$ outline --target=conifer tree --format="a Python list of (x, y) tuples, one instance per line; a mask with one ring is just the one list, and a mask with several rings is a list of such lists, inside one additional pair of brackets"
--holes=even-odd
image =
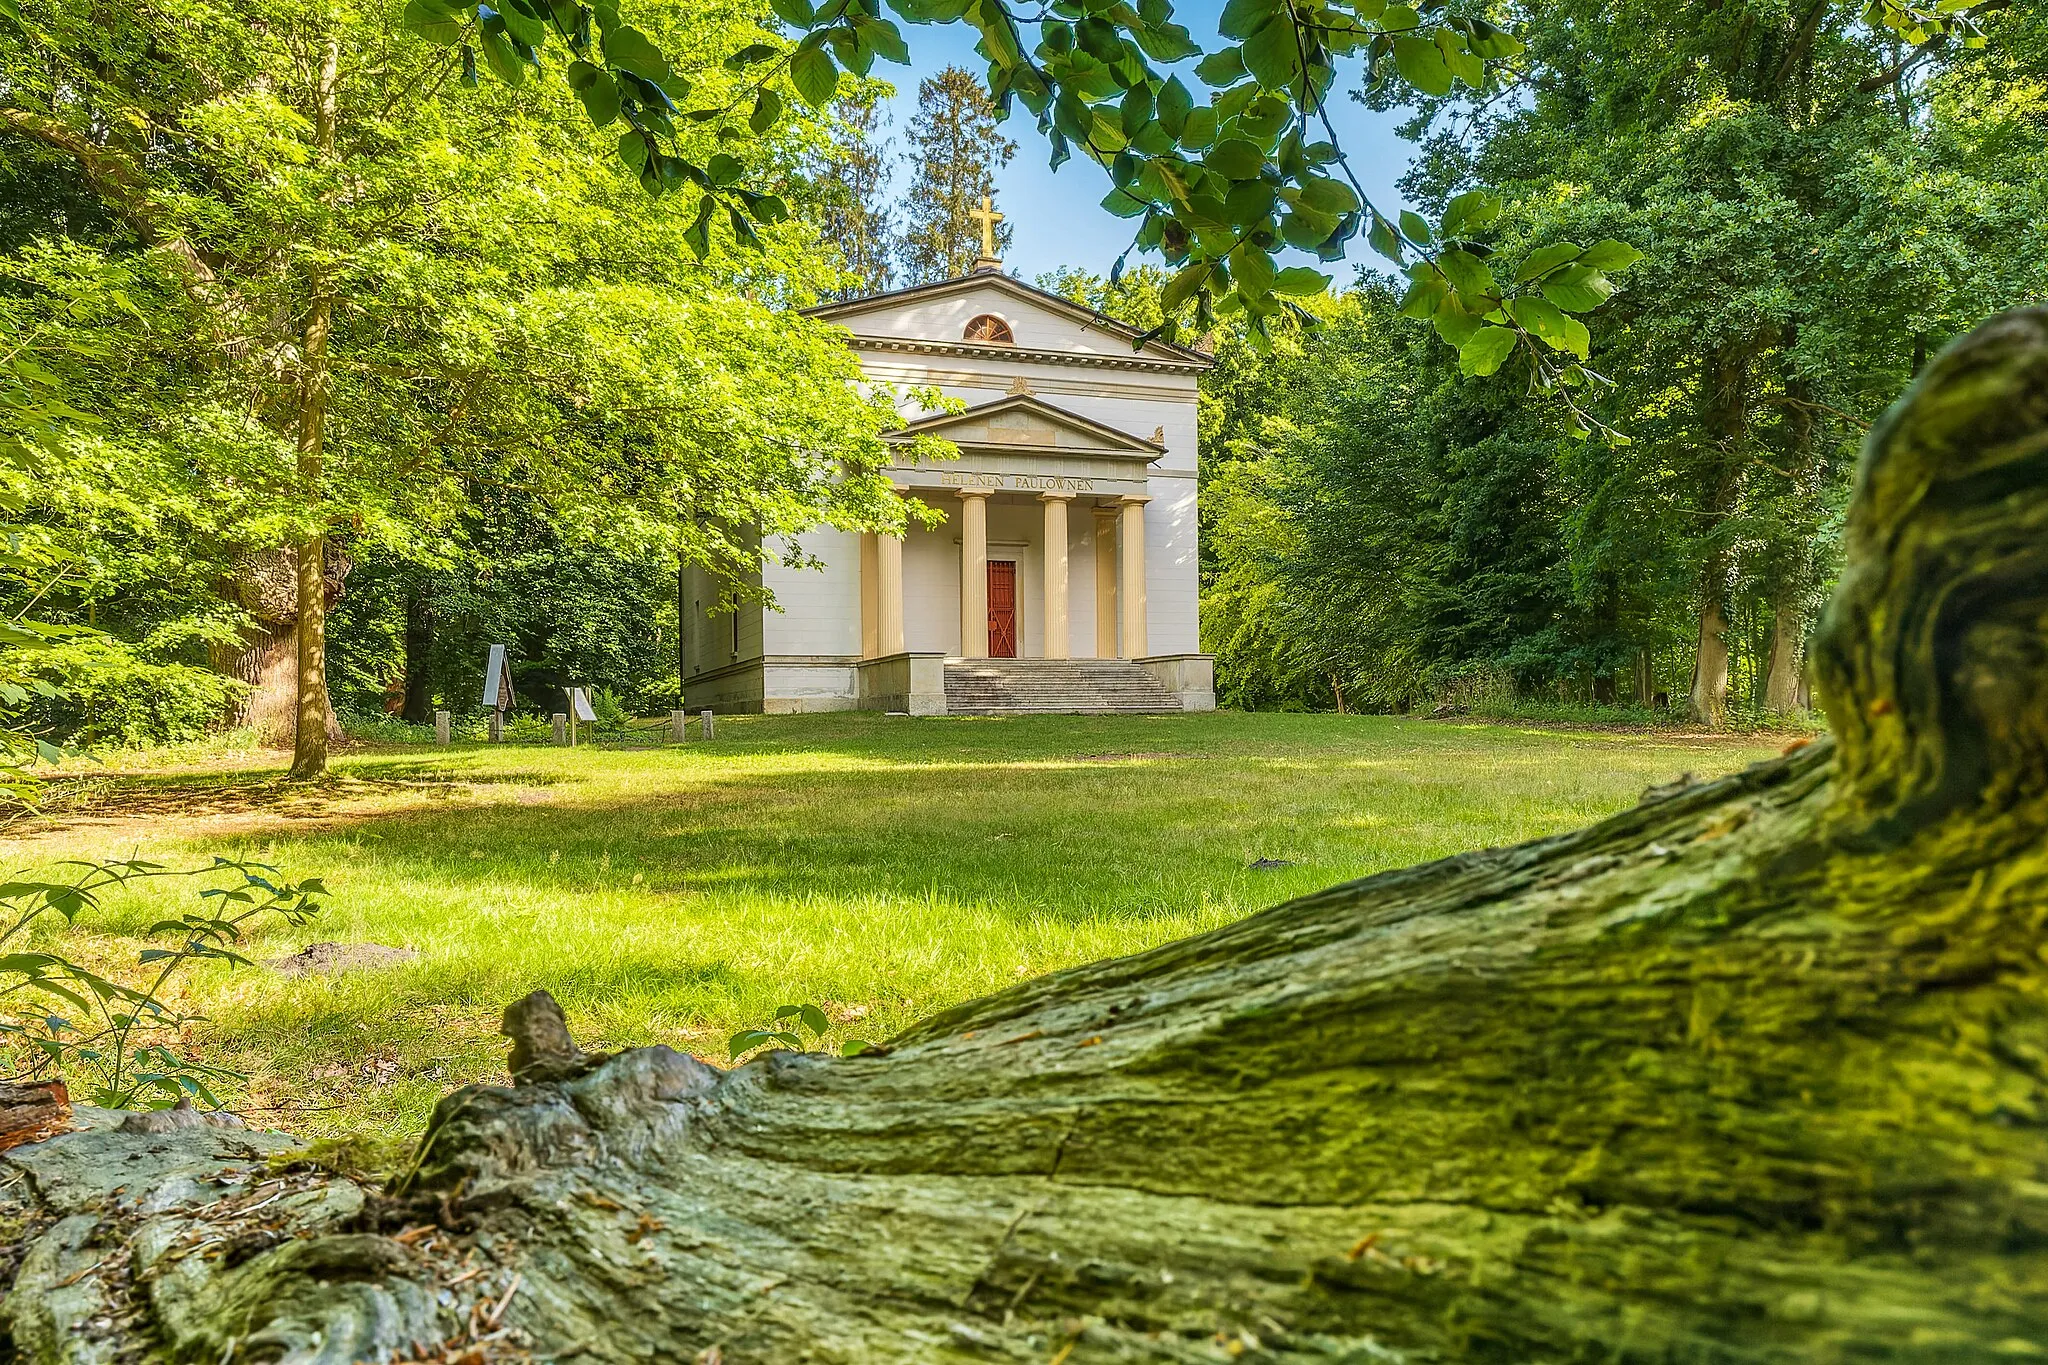
[[(925, 283), (967, 273), (980, 254), (980, 226), (968, 216), (984, 195), (993, 194), (993, 174), (1014, 156), (1017, 145), (1000, 135), (994, 104), (980, 79), (961, 67), (951, 66), (920, 83), (918, 109), (908, 133), (914, 177), (906, 202), (907, 225), (901, 252), (903, 269), (913, 283)], [(1013, 236), (1009, 225), (999, 225), (994, 236), (999, 256)]]
[(895, 205), (891, 196), (893, 139), (887, 137), (876, 92), (868, 92), (864, 98), (846, 100), (839, 108), (839, 124), (819, 176), (819, 188), (824, 201), (823, 234), (838, 245), (846, 267), (856, 281), (841, 293), (844, 298), (889, 289), (896, 272), (897, 231)]

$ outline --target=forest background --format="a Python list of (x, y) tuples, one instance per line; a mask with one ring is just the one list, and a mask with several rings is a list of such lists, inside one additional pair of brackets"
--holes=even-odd
[[(90, 629), (34, 656), (41, 730), (70, 744), (138, 744), (195, 737), (229, 717), (286, 726), (295, 620), (276, 546), (323, 527), (330, 686), (344, 719), (470, 711), (486, 644), (509, 641), (528, 698), (574, 680), (642, 713), (676, 705), (677, 569), (698, 563), (744, 592), (756, 527), (771, 554), (807, 525), (889, 526), (879, 470), (892, 407), (854, 394), (852, 358), (826, 328), (790, 318), (804, 303), (956, 273), (979, 233), (963, 216), (1014, 151), (973, 74), (950, 67), (923, 81), (900, 157), (878, 112), (882, 84), (847, 78), (821, 114), (790, 97), (746, 120), (777, 191), (747, 250), (708, 233), (694, 205), (646, 195), (563, 82), (433, 84), (393, 5), (360, 6), (350, 62), (329, 68), (295, 41), (291, 2), (254, 33), (231, 6), (136, 11), (114, 25), (72, 0), (29, 0), (0, 55), (0, 320), (9, 384), (61, 431), (58, 461), (15, 462), (7, 491), (30, 548), (7, 611)], [(1644, 254), (1620, 293), (1586, 316), (1598, 376), (1582, 400), (1606, 429), (1578, 437), (1556, 403), (1530, 402), (1522, 366), (1477, 376), (1435, 331), (1402, 317), (1396, 278), (1369, 266), (1260, 346), (1224, 317), (1205, 330), (1219, 363), (1202, 394), (1204, 627), (1226, 703), (1253, 708), (1403, 709), (1440, 703), (1650, 705), (1725, 724), (1805, 707), (1804, 638), (1833, 577), (1851, 456), (1867, 425), (1940, 345), (1995, 311), (2048, 294), (2048, 20), (2036, 5), (1982, 6), (1987, 44), (1908, 47), (1835, 6), (1723, 5), (1710, 15), (1573, 2), (1497, 9), (1529, 46), (1503, 80), (1411, 107), (1405, 196), (1433, 221), (1474, 184), (1503, 190), (1508, 210), (1482, 234), (1507, 259), (1528, 242), (1622, 240)], [(664, 52), (708, 54), (686, 77), (701, 96), (744, 85), (717, 57), (775, 32), (768, 6), (693, 7), (655, 0), (633, 11)], [(335, 299), (324, 481), (317, 507), (300, 497), (294, 376), (309, 344), (290, 282), (312, 271)], [(1037, 282), (1143, 327), (1162, 322), (1164, 273), (1137, 260), (1128, 271), (1083, 262)], [(324, 134), (345, 147), (349, 192), (309, 184), (304, 141)], [(331, 127), (307, 130), (287, 93), (300, 81), (327, 93)], [(681, 130), (714, 165), (723, 129)], [(80, 145), (76, 112), (106, 135)]]

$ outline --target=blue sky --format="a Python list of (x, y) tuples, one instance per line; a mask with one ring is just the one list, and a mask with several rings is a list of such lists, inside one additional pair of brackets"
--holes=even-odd
[[(1076, 156), (1055, 172), (1047, 167), (1048, 150), (1028, 112), (1019, 105), (1004, 130), (1019, 145), (1015, 159), (997, 175), (997, 206), (1016, 233), (1004, 264), (1026, 280), (1068, 264), (1103, 274), (1129, 243), (1135, 224), (1100, 209), (1099, 202), (1110, 186), (1104, 170)], [(1406, 169), (1414, 149), (1392, 131), (1402, 115), (1374, 113), (1347, 96), (1362, 83), (1362, 62), (1341, 65), (1336, 90), (1346, 95), (1331, 102), (1330, 113), (1355, 173), (1379, 207), (1390, 213), (1403, 206), (1394, 184)], [(974, 31), (965, 24), (902, 26), (911, 51), (911, 68), (879, 63), (871, 74), (895, 85), (897, 93), (888, 105), (897, 155), (905, 150), (900, 131), (915, 107), (918, 80), (954, 63), (984, 76), (987, 64), (973, 51)], [(1176, 4), (1176, 17), (1206, 49), (1221, 43), (1215, 31), (1223, 0), (1189, 0)], [(908, 183), (908, 173), (899, 164), (892, 187), (899, 194)], [(1361, 239), (1355, 244), (1353, 263), (1371, 256)], [(1340, 282), (1348, 281), (1350, 270), (1342, 263), (1333, 268)]]

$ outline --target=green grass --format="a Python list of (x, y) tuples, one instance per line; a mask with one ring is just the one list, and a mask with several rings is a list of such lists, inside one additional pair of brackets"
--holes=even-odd
[[(339, 758), (332, 781), (312, 790), (279, 784), (276, 755), (209, 749), (135, 760), (89, 783), (64, 813), (11, 829), (4, 856), (18, 868), (74, 857), (141, 855), (183, 864), (219, 853), (269, 860), (291, 876), (323, 875), (333, 894), (315, 925), (259, 940), (249, 955), (274, 958), (313, 940), (370, 941), (419, 950), (410, 965), (292, 980), (260, 967), (195, 976), (191, 998), (212, 1017), (193, 1042), (252, 1076), (239, 1098), (260, 1120), (305, 1131), (416, 1129), (432, 1101), (456, 1083), (503, 1073), (497, 1019), (505, 1003), (539, 986), (557, 994), (586, 1046), (666, 1042), (723, 1060), (725, 1037), (788, 1002), (819, 1002), (839, 1021), (831, 1039), (881, 1038), (927, 1012), (1039, 973), (1201, 932), (1288, 897), (1384, 869), (1573, 828), (1628, 805), (1653, 781), (1730, 770), (1776, 751), (1758, 740), (1356, 717), (1222, 714), (1196, 717), (905, 720), (866, 715), (722, 719), (716, 742), (633, 751), (482, 746), (365, 748)], [(191, 892), (141, 892), (110, 904), (90, 949), (102, 962), (133, 956), (136, 933)], [(1253, 871), (1260, 857), (1296, 865)]]

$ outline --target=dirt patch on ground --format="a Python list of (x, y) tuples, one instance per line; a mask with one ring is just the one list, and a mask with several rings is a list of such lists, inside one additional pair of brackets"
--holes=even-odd
[(415, 960), (418, 951), (365, 942), (359, 943), (315, 942), (297, 953), (269, 961), (267, 965), (286, 977), (316, 974), (331, 975), (349, 971), (387, 968)]

